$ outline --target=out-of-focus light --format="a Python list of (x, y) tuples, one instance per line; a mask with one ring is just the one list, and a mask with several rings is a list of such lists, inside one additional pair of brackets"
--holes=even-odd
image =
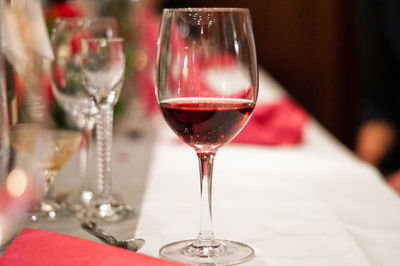
[(6, 183), (6, 189), (7, 191), (12, 197), (17, 198), (21, 196), (25, 191), (27, 187), (28, 181), (28, 177), (24, 170), (20, 170), (22, 169), (15, 168), (15, 169), (11, 171), (7, 178)]
[(234, 41), (234, 45), (235, 53), (238, 54), (239, 54), (240, 43), (241, 42), (235, 39)]
[(186, 55), (184, 59), (184, 64), (183, 68), (186, 69), (188, 68), (188, 56)]
[(50, 218), (55, 218), (56, 217), (56, 213), (54, 211), (50, 211), (48, 214)]
[(184, 59), (184, 63), (183, 61), (184, 64), (182, 70), (182, 79), (186, 82), (188, 82), (188, 76), (189, 72), (188, 67), (188, 56), (186, 55)]
[(140, 71), (144, 70), (148, 63), (148, 57), (146, 53), (143, 50), (139, 49), (138, 50), (135, 55), (135, 69), (136, 71)]

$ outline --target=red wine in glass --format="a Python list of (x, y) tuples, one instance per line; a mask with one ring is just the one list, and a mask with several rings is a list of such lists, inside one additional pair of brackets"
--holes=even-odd
[(251, 100), (232, 98), (212, 98), (190, 97), (174, 98), (160, 102), (160, 108), (163, 115), (168, 124), (183, 141), (192, 147), (203, 150), (214, 150), (231, 141), (242, 128), (245, 124), (250, 116), (254, 108), (254, 104)]
[(250, 260), (254, 255), (254, 250), (248, 245), (235, 241), (216, 238), (213, 233), (212, 216), (212, 187), (214, 159), (219, 148), (228, 143), (240, 132), (252, 114), (257, 99), (258, 89), (258, 71), (254, 40), (249, 10), (244, 8), (180, 8), (178, 9), (164, 9), (158, 35), (155, 86), (156, 97), (162, 114), (171, 128), (185, 143), (194, 148), (199, 162), (200, 190), (200, 228), (197, 238), (179, 241), (165, 245), (159, 251), (161, 257), (193, 265), (234, 265)]

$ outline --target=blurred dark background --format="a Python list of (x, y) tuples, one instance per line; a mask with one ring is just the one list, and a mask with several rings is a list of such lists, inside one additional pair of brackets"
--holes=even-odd
[(361, 92), (358, 71), (356, 24), (356, 13), (354, 1), (342, 0), (293, 0), (289, 1), (273, 0), (224, 1), (220, 0), (198, 0), (196, 1), (168, 1), (163, 4), (169, 7), (202, 6), (207, 7), (246, 7), (250, 9), (253, 21), (253, 25), (257, 48), (257, 54), (260, 65), (272, 75), (295, 99), (338, 139), (348, 147), (353, 148), (359, 118), (360, 96)]

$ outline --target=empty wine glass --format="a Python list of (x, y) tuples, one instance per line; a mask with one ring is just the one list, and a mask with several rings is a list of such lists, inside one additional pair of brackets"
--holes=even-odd
[(53, 85), (53, 90), (57, 100), (72, 118), (83, 134), (82, 142), (80, 148), (81, 185), (77, 191), (68, 195), (63, 200), (67, 207), (79, 212), (90, 206), (90, 202), (94, 197), (94, 193), (88, 171), (90, 165), (92, 160), (91, 152), (92, 142), (92, 132), (95, 122), (95, 116), (98, 111), (93, 99), (87, 92), (82, 83), (81, 56), (81, 40), (85, 38), (110, 38), (118, 36), (117, 25), (115, 19), (106, 17), (86, 17), (84, 18), (68, 18), (58, 19), (55, 24), (52, 35), (52, 44), (55, 56), (52, 68)]
[(84, 85), (88, 93), (92, 96), (98, 111), (96, 118), (97, 159), (98, 161), (98, 195), (89, 211), (88, 215), (108, 222), (117, 221), (125, 218), (132, 212), (131, 208), (112, 195), (111, 151), (113, 132), (113, 107), (118, 100), (124, 79), (125, 63), (125, 59), (122, 38), (95, 38), (93, 39), (83, 39), (81, 42), (82, 69), (84, 78)]
[(258, 94), (258, 73), (254, 40), (249, 10), (241, 8), (188, 8), (186, 9), (167, 9), (163, 11), (158, 41), (156, 80), (156, 96), (162, 114), (170, 127), (185, 143), (194, 148), (199, 161), (200, 171), (200, 191), (201, 209), (200, 230), (197, 239), (181, 241), (169, 244), (161, 248), (160, 255), (170, 259), (192, 264), (229, 265), (247, 261), (255, 254), (252, 248), (239, 242), (215, 239), (212, 227), (212, 210), (211, 199), (213, 162), (218, 149), (232, 140), (246, 124), (252, 113)]

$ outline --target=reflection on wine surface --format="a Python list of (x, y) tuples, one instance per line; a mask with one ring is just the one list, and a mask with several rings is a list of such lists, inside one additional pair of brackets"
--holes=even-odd
[[(40, 159), (41, 163), (42, 175), (45, 186), (44, 188), (45, 194), (36, 211), (36, 212), (32, 217), (33, 222), (37, 220), (38, 216), (42, 216), (53, 219), (61, 214), (67, 212), (61, 206), (59, 202), (53, 197), (53, 189), (54, 177), (58, 171), (66, 164), (72, 155), (77, 149), (81, 141), (81, 132), (62, 130), (49, 130), (40, 131), (42, 141), (45, 142), (41, 146), (42, 150), (39, 151), (42, 157)], [(17, 151), (23, 153), (35, 148), (32, 143), (38, 133), (38, 129), (34, 125), (28, 124), (18, 124), (11, 128), (10, 135), (11, 146)]]

